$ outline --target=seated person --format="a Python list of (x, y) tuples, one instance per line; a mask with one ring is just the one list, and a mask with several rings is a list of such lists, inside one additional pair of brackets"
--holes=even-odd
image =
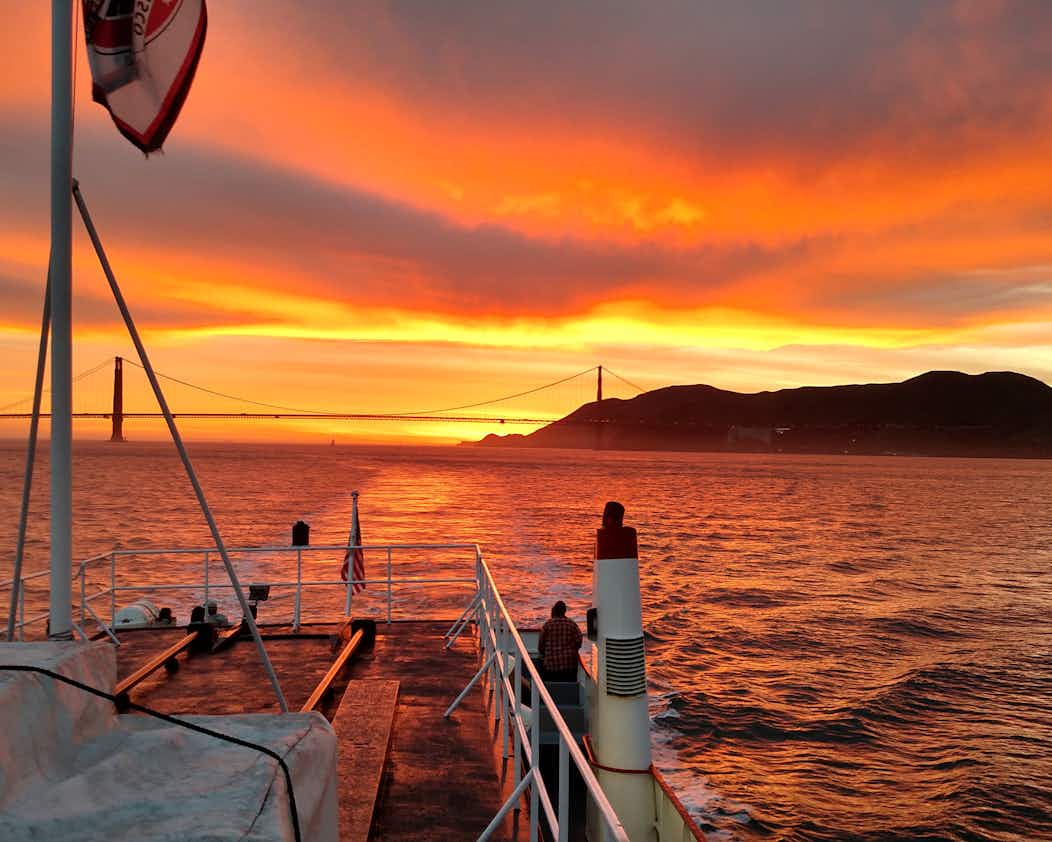
[(207, 605), (207, 615), (205, 619), (208, 623), (218, 626), (226, 627), (230, 625), (228, 618), (224, 615), (218, 612), (218, 607), (215, 600), (208, 600)]
[(205, 620), (205, 608), (199, 604), (193, 608), (187, 630), (187, 634), (196, 634), (196, 638), (189, 648), (190, 653), (210, 652), (218, 635), (215, 625)]
[(565, 681), (572, 682), (577, 680), (578, 653), (582, 642), (582, 633), (574, 621), (566, 617), (566, 604), (561, 599), (551, 608), (551, 617), (542, 628), (537, 646), (542, 660), (541, 677), (547, 681)]
[(159, 612), (155, 622), (160, 625), (173, 625), (176, 623), (170, 607), (162, 607)]

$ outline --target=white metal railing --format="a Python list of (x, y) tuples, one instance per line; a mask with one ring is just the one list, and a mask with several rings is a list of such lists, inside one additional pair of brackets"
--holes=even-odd
[[(448, 717), (477, 682), (487, 675), (489, 704), (501, 725), (502, 757), (513, 759), (514, 789), (497, 814), (478, 838), (479, 842), (488, 839), (529, 788), (530, 841), (539, 842), (541, 808), (551, 836), (559, 842), (568, 841), (570, 830), (569, 797), (569, 764), (573, 761), (601, 818), (601, 839), (629, 842), (629, 838), (577, 742), (542, 680), (496, 586), (488, 566), (478, 550), (476, 563), (477, 593), (466, 611), (446, 634), (450, 642), (458, 635), (472, 612), (478, 629), (483, 662), (480, 669), (444, 714)], [(547, 713), (558, 734), (558, 809), (554, 809), (540, 768), (540, 738), (542, 711)], [(521, 701), (523, 670), (530, 679), (531, 701), (527, 708)]]
[[(88, 638), (87, 627), (91, 623), (111, 636), (121, 594), (179, 593), (200, 594), (204, 603), (220, 592), (229, 592), (233, 587), (224, 574), (218, 582), (209, 566), (219, 558), (215, 547), (199, 548), (117, 549), (95, 555), (80, 562), (73, 574), (73, 581), (79, 595), (79, 623), (74, 623), (75, 630), (84, 639)], [(474, 576), (421, 577), (395, 574), (395, 556), (401, 553), (412, 552), (469, 551), (473, 559), (479, 550), (475, 543), (430, 544), (408, 543), (384, 545), (363, 545), (354, 549), (361, 549), (371, 557), (379, 556), (383, 560), (382, 575), (346, 581), (336, 576), (330, 579), (303, 578), (303, 559), (312, 554), (341, 559), (348, 549), (346, 545), (240, 547), (227, 549), (231, 556), (250, 557), (285, 555), (295, 559), (295, 578), (276, 578), (261, 574), (261, 579), (274, 590), (290, 591), (271, 597), (274, 601), (291, 597), (293, 601), (291, 616), (284, 617), (298, 630), (303, 618), (303, 588), (324, 588), (344, 595), (343, 612), (349, 615), (353, 601), (353, 586), (357, 584), (382, 588), (384, 597), (383, 618), (387, 623), (393, 621), (394, 587), (448, 585), (478, 588)], [(202, 566), (199, 578), (182, 577), (180, 582), (165, 581), (141, 582), (121, 578), (120, 562), (133, 558), (155, 558), (172, 556), (198, 557)], [(23, 639), (27, 627), (47, 621), (47, 612), (28, 618), (24, 618), (25, 584), (19, 588), (21, 615), (16, 625), (16, 639)], [(20, 577), (22, 582), (50, 575), (47, 570)], [(0, 592), (12, 586), (12, 581), (0, 582)], [(99, 611), (96, 606), (103, 600), (109, 605)]]
[[(20, 576), (18, 580), (19, 584), (18, 593), (18, 618), (14, 626), (14, 640), (24, 640), (24, 628), (34, 623), (46, 621), (49, 616), (47, 612), (31, 617), (28, 621), (25, 617), (25, 604), (26, 582), (48, 576), (50, 571), (45, 570)], [(11, 590), (15, 583), (15, 579), (11, 579), (0, 582), (0, 593)], [(6, 630), (0, 632), (0, 639), (6, 639)]]

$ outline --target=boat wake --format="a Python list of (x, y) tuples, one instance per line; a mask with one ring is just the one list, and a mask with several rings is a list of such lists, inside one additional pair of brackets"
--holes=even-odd
[(676, 690), (650, 694), (650, 711), (653, 764), (677, 796), (695, 823), (708, 839), (726, 842), (738, 838), (744, 829), (759, 830), (749, 805), (726, 797), (715, 788), (708, 779), (696, 770), (685, 767), (675, 744), (684, 736), (674, 726), (682, 717), (679, 707), (682, 703), (682, 696)]

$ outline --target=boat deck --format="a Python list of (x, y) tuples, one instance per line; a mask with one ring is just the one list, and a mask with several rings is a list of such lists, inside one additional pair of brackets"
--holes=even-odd
[[(245, 639), (216, 654), (178, 655), (179, 670), (171, 674), (160, 668), (130, 692), (132, 701), (172, 715), (187, 714), (227, 715), (249, 713), (279, 713), (279, 706), (252, 639)], [(334, 657), (331, 639), (339, 627), (332, 626), (304, 628), (304, 634), (293, 635), (289, 626), (261, 628), (267, 649), (290, 710), (299, 710), (324, 675)], [(184, 628), (119, 631), (118, 682), (187, 633)]]
[[(512, 789), (497, 771), (503, 767), (510, 779), (511, 764), (501, 764), (499, 736), (495, 739), (494, 720), (486, 707), (487, 690), (478, 684), (447, 721), (442, 714), (479, 667), (475, 641), (465, 635), (448, 650), (444, 650), (442, 637), (449, 625), (422, 622), (379, 625), (374, 648), (351, 667), (352, 679), (397, 679), (401, 683), (385, 779), (371, 838), (389, 840), (440, 840), (476, 838), (496, 814)], [(513, 818), (491, 839), (518, 839)], [(527, 822), (520, 822), (524, 836), (528, 834)]]
[[(341, 769), (341, 839), (436, 840), (475, 838), (489, 823), (511, 791), (512, 764), (500, 758), (500, 740), (483, 686), (477, 685), (448, 720), (442, 717), (445, 709), (469, 681), (479, 665), (476, 641), (466, 632), (448, 651), (443, 648), (443, 636), (450, 622), (418, 621), (378, 625), (374, 644), (359, 652), (335, 683), (331, 697), (321, 709), (336, 727), (342, 758), (361, 755), (361, 734), (354, 735), (354, 726), (364, 721), (352, 711), (337, 715), (345, 692), (366, 695), (380, 692), (382, 683), (399, 682), (383, 773), (373, 785), (355, 779), (355, 769)], [(178, 656), (179, 670), (170, 674), (161, 668), (130, 691), (131, 700), (169, 714), (277, 713), (278, 706), (251, 639), (241, 639), (220, 653)], [(262, 627), (267, 649), (291, 710), (298, 710), (325, 674), (340, 648), (339, 623), (304, 626), (298, 635), (288, 627)], [(119, 680), (186, 634), (183, 628), (122, 632), (118, 658)], [(528, 836), (528, 821), (512, 812), (491, 839), (514, 840)], [(348, 798), (374, 799), (374, 804), (346, 803)], [(383, 728), (378, 719), (368, 728)], [(371, 814), (370, 828), (362, 825)]]

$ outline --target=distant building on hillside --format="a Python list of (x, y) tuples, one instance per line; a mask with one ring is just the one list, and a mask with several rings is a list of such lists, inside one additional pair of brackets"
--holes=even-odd
[(727, 440), (728, 444), (740, 444), (748, 442), (756, 443), (770, 446), (774, 437), (775, 432), (773, 428), (769, 427), (759, 427), (739, 425), (734, 425), (729, 428), (727, 435)]

